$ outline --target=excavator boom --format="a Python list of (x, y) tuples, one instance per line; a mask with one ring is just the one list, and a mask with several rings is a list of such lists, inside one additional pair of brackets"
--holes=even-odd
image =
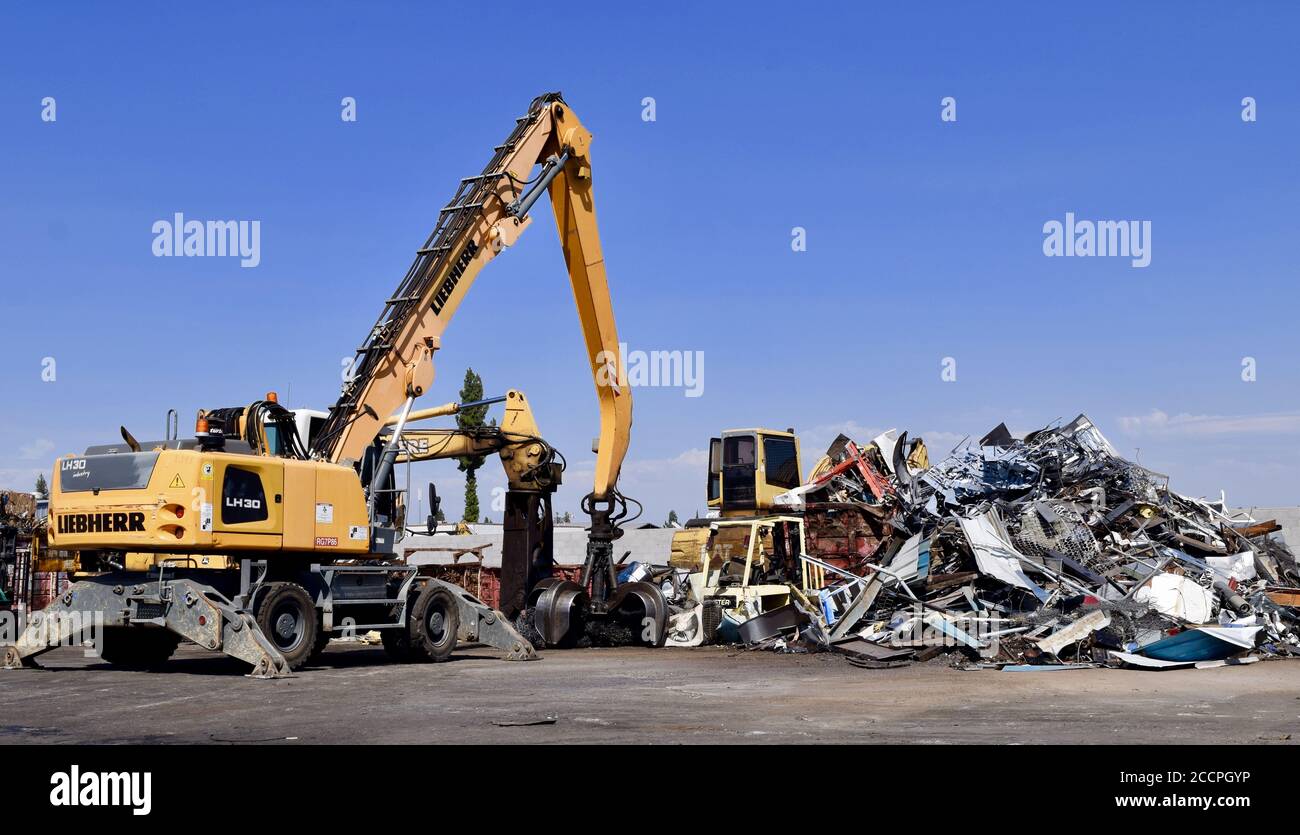
[[(537, 97), (481, 174), (463, 179), (451, 201), (440, 212), (437, 225), (356, 353), (352, 374), (312, 446), (314, 456), (336, 462), (359, 460), (389, 417), (407, 401), (427, 391), (434, 377), (433, 352), (481, 267), (515, 241), (531, 221), (529, 211), (544, 187), (549, 192), (582, 328), (600, 410), (600, 431), (592, 496), (601, 503), (612, 499), (629, 440), (633, 404), (620, 358), (617, 333), (595, 217), (589, 151), (591, 136), (557, 92)], [(542, 171), (533, 179), (533, 170), (540, 162)]]

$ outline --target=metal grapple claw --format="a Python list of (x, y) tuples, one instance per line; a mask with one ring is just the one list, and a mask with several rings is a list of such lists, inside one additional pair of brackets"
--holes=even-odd
[(572, 581), (556, 578), (548, 578), (538, 583), (531, 596), (535, 597), (534, 610), (534, 626), (547, 646), (561, 646), (573, 643), (581, 634), (585, 620), (590, 613), (590, 598), (583, 587)]
[(667, 635), (668, 605), (660, 589), (649, 582), (632, 582), (618, 585), (607, 603), (607, 611), (630, 620), (640, 616), (640, 642), (658, 648), (664, 645)]

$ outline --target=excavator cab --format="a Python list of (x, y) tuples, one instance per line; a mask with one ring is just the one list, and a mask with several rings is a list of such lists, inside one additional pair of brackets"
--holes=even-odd
[[(799, 440), (792, 429), (781, 430), (750, 428), (723, 431), (721, 435), (710, 439), (706, 493), (711, 518), (692, 520), (673, 537), (670, 565), (699, 572), (712, 557), (723, 571), (727, 571), (727, 555), (747, 554), (751, 536), (760, 536), (767, 552), (785, 555), (797, 551), (800, 546), (780, 541), (797, 533), (785, 524), (767, 524), (767, 516), (776, 522), (786, 520), (785, 509), (776, 504), (775, 497), (802, 484)], [(758, 521), (762, 523), (751, 527), (741, 521)], [(779, 528), (782, 534), (774, 539), (773, 532)], [(718, 525), (718, 517), (731, 523)]]
[(712, 627), (705, 627), (706, 605), (713, 608), (719, 621), (727, 610), (747, 613), (768, 612), (789, 603), (794, 584), (805, 591), (819, 587), (810, 577), (800, 555), (807, 552), (803, 516), (778, 505), (775, 498), (801, 485), (800, 444), (792, 429), (781, 430), (750, 428), (725, 431), (710, 440), (707, 479), (708, 518), (693, 519), (673, 535), (669, 564), (676, 569), (688, 572), (693, 598), (702, 604), (696, 611), (694, 627), (675, 620), (670, 644), (695, 645), (712, 639)]
[(739, 429), (724, 431), (721, 436), (710, 440), (707, 498), (710, 509), (719, 510), (723, 517), (745, 516), (770, 512), (774, 507), (775, 496), (801, 485), (801, 471), (798, 440), (792, 430)]

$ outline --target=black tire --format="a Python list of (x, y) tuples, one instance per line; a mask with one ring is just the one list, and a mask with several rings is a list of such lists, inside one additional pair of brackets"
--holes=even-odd
[(309, 660), (316, 645), (320, 629), (318, 616), (312, 599), (300, 585), (290, 582), (271, 582), (259, 596), (255, 618), (260, 629), (283, 656), (291, 670), (301, 669)]
[(332, 637), (331, 634), (320, 628), (309, 657), (309, 662), (314, 663), (318, 661), (328, 645)]
[(411, 650), (418, 659), (439, 662), (446, 661), (456, 647), (459, 624), (459, 606), (452, 593), (444, 587), (430, 583), (420, 592), (408, 620)]
[(157, 669), (163, 666), (177, 648), (180, 638), (167, 630), (138, 627), (104, 627), (99, 649), (101, 659), (114, 666), (126, 669), (143, 670)]
[(398, 663), (409, 663), (416, 660), (412, 649), (408, 632), (406, 628), (380, 629), (383, 646), (388, 657), (392, 661)]

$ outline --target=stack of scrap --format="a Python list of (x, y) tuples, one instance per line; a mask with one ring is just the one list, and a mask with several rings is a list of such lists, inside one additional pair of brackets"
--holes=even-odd
[(32, 537), (41, 524), (36, 511), (36, 500), (32, 494), (0, 490), (0, 608), (8, 608), (14, 599), (18, 598), (20, 589), (15, 588), (20, 562), (26, 560), (26, 554), (30, 553)]
[(1269, 656), (1300, 655), (1300, 567), (1275, 522), (1230, 515), (1223, 506), (1170, 491), (1167, 477), (1122, 458), (1092, 422), (1084, 414), (1067, 424), (1045, 428), (1018, 439), (1003, 424), (931, 466), (923, 443), (887, 432), (861, 448), (845, 437), (836, 440), (807, 483), (780, 500), (793, 513), (808, 513), (809, 542), (816, 541), (821, 509), (856, 507), (880, 523), (881, 533), (849, 571), (810, 546), (800, 559), (832, 578), (823, 589), (794, 597), (803, 621), (763, 644), (784, 649), (834, 649), (862, 666), (890, 666), (942, 655), (961, 665), (997, 666), (1007, 670), (1052, 670), (1104, 665), (1159, 669), (1245, 663)]
[(776, 498), (776, 504), (802, 515), (805, 521), (808, 550), (837, 567), (859, 575), (886, 541), (896, 533), (889, 519), (895, 512), (897, 495), (890, 462), (896, 452), (913, 467), (929, 467), (928, 455), (924, 443), (918, 439), (909, 444), (904, 436), (901, 443), (889, 432), (860, 449), (848, 436), (839, 435), (814, 467), (807, 483)]

